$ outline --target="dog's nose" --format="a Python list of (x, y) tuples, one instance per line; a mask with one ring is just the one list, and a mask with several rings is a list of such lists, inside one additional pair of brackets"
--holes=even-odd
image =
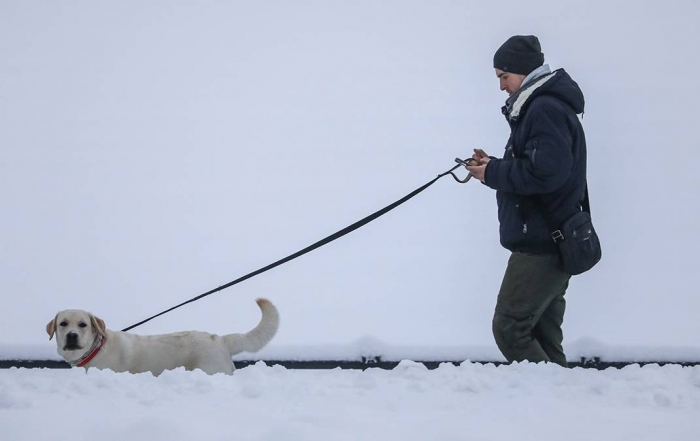
[(66, 335), (66, 343), (69, 344), (77, 344), (78, 340), (78, 335), (75, 333), (71, 332)]

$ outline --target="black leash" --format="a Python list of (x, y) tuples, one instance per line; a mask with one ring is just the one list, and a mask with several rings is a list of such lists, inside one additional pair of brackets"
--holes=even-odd
[(310, 252), (339, 238), (359, 228), (383, 215), (409, 200), (429, 187), (442, 177), (449, 174), (458, 182), (465, 183), (471, 178), (471, 173), (462, 181), (454, 174), (454, 170), (469, 163), (471, 159), (465, 161), (457, 158), (458, 165), (439, 175), (429, 182), (388, 206), (341, 230), (299, 251), (269, 265), (248, 274), (228, 283), (206, 292), (139, 322), (121, 330), (128, 331), (162, 315), (207, 296), (242, 282)]

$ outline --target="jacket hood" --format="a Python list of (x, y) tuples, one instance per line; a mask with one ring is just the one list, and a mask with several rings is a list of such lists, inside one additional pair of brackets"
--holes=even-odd
[(502, 110), (507, 119), (511, 121), (517, 120), (526, 110), (530, 102), (536, 97), (542, 95), (548, 95), (558, 99), (571, 107), (577, 115), (584, 112), (585, 100), (582, 92), (579, 86), (568, 74), (564, 69), (558, 69), (551, 73), (543, 76), (532, 82), (517, 92), (515, 96), (509, 98)]

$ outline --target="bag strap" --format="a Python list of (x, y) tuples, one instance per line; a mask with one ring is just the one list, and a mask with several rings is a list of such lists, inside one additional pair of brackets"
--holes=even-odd
[(587, 180), (586, 182), (585, 195), (582, 204), (582, 209), (587, 212), (591, 215), (590, 205), (589, 194), (587, 183)]

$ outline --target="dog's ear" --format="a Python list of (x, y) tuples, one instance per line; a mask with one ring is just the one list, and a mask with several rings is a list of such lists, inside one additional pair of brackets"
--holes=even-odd
[(49, 322), (46, 326), (46, 331), (49, 336), (49, 340), (52, 340), (53, 337), (56, 332), (56, 323), (58, 316), (58, 314), (56, 314), (55, 318)]
[(104, 321), (98, 317), (93, 315), (94, 314), (90, 314), (90, 317), (91, 323), (93, 327), (98, 333), (104, 337), (106, 337), (106, 327)]

